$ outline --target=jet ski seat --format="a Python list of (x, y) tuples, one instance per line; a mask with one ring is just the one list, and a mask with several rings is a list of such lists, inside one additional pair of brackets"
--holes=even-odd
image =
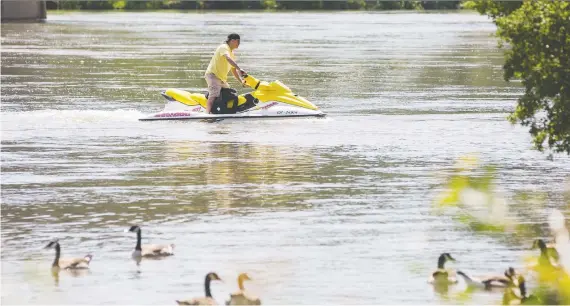
[(216, 98), (213, 103), (212, 110), (212, 114), (234, 114), (237, 112), (238, 106), (237, 108), (238, 102), (238, 95), (236, 90), (231, 88), (221, 88), (220, 96)]

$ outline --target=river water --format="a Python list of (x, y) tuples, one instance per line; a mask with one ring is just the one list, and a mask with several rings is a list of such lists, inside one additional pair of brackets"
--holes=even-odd
[[(528, 130), (505, 121), (521, 91), (518, 83), (505, 83), (502, 78), (502, 54), (493, 35), (495, 27), (487, 18), (467, 12), (184, 13), (170, 12), (118, 13), (49, 12), (46, 23), (2, 23), (2, 273), (2, 304), (174, 304), (174, 300), (204, 295), (203, 278), (208, 271), (216, 271), (225, 282), (212, 284), (213, 295), (221, 304), (235, 288), (236, 273), (247, 272), (254, 280), (245, 284), (267, 304), (428, 304), (457, 303), (449, 298), (461, 290), (461, 283), (446, 293), (436, 292), (426, 281), (441, 252), (450, 252), (458, 261), (452, 265), (476, 273), (502, 272), (508, 265), (518, 267), (530, 247), (475, 233), (450, 217), (433, 214), (432, 204), (441, 189), (442, 175), (450, 171), (458, 158), (473, 153), (497, 167), (498, 183), (509, 198), (522, 191), (543, 192), (549, 206), (561, 206), (570, 174), (570, 159), (560, 154), (551, 161), (532, 149)], [(205, 122), (142, 122), (137, 118), (161, 110), (165, 101), (158, 92), (169, 87), (205, 92), (203, 72), (214, 49), (232, 31), (242, 35), (242, 44), (236, 52), (239, 63), (252, 75), (265, 81), (279, 80), (320, 107), (328, 116), (323, 119), (299, 119)], [(51, 238), (59, 238), (64, 256), (94, 255), (89, 272), (61, 274), (55, 279), (49, 271), (54, 251), (42, 249)], [(122, 232), (134, 223), (142, 227), (144, 243), (175, 243), (176, 255), (162, 260), (144, 260), (138, 266), (129, 256), (135, 245), (135, 234)], [(470, 303), (500, 303), (501, 293), (476, 292)], [(242, 92), (247, 91), (230, 78), (230, 84)], [(545, 222), (542, 215), (532, 222)]]

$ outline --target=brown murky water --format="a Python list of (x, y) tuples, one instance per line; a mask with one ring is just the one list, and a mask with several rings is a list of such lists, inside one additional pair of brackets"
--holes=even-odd
[[(247, 271), (255, 280), (246, 285), (267, 304), (429, 304), (452, 303), (425, 282), (440, 252), (448, 251), (459, 260), (454, 266), (480, 273), (503, 271), (507, 265), (518, 266), (529, 245), (505, 245), (502, 241), (475, 234), (461, 224), (430, 212), (441, 174), (451, 168), (458, 157), (477, 152), (483, 161), (497, 165), (499, 183), (508, 195), (525, 190), (545, 191), (551, 205), (558, 205), (570, 170), (570, 159), (558, 155), (553, 162), (531, 149), (527, 129), (510, 125), (505, 119), (521, 89), (502, 80), (502, 54), (491, 35), (495, 28), (486, 18), (470, 13), (362, 13), (58, 13), (50, 12), (46, 24), (2, 24), (2, 304), (174, 304), (174, 300), (203, 295), (203, 275), (215, 270), (226, 282), (213, 284), (213, 295), (221, 304), (234, 289), (237, 272)], [(161, 109), (165, 102), (158, 92), (168, 86), (204, 92), (203, 73), (212, 50), (231, 31), (243, 35), (237, 59), (249, 73), (264, 80), (280, 80), (318, 105), (329, 115), (324, 119), (300, 119), (207, 122), (140, 122), (138, 118)], [(130, 258), (136, 237), (122, 231), (132, 224), (142, 225), (144, 242), (175, 242), (177, 255), (163, 260), (134, 263)], [(60, 239), (64, 255), (95, 255), (89, 271), (81, 274), (61, 273), (56, 281), (48, 271), (54, 251), (41, 249), (54, 236)], [(474, 304), (500, 302), (501, 293), (475, 293)]]

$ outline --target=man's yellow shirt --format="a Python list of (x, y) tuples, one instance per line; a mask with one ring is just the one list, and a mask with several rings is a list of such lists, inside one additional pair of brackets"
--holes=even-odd
[(208, 66), (205, 74), (214, 73), (221, 81), (227, 82), (227, 76), (233, 66), (232, 66), (223, 55), (228, 54), (232, 60), (236, 60), (234, 54), (227, 43), (224, 43), (218, 46)]

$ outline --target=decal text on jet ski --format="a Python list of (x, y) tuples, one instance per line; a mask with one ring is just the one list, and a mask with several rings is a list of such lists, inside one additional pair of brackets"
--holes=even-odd
[(273, 102), (269, 104), (264, 106), (260, 107), (260, 109), (265, 109), (263, 110), (269, 109), (269, 108), (278, 104), (277, 102)]
[(175, 117), (190, 116), (191, 114), (192, 113), (184, 112), (177, 112), (175, 113), (163, 113), (155, 115), (155, 117)]

